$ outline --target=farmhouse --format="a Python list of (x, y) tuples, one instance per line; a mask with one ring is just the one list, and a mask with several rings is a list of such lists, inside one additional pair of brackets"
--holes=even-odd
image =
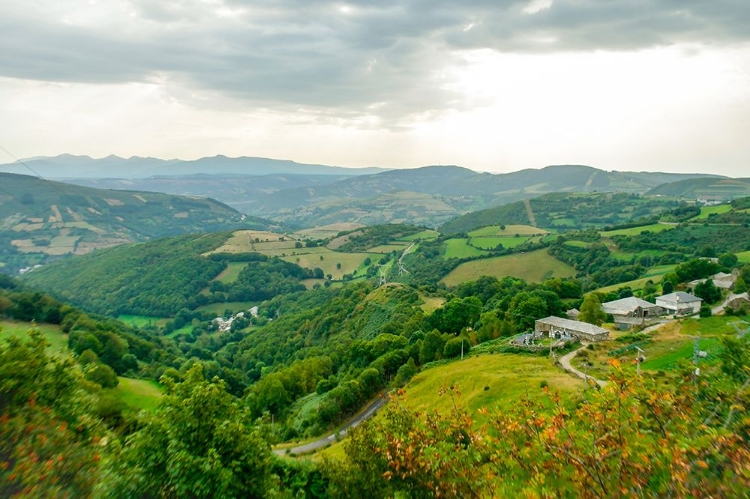
[(576, 339), (589, 341), (593, 342), (606, 340), (609, 336), (609, 330), (588, 323), (552, 316), (535, 321), (535, 331), (541, 333), (547, 333), (550, 337), (565, 338), (571, 337)]
[(615, 324), (621, 329), (625, 329), (631, 327), (644, 325), (647, 318), (657, 316), (662, 314), (664, 310), (662, 307), (636, 297), (629, 297), (608, 302), (602, 304), (602, 311), (613, 316)]
[(656, 304), (666, 310), (669, 314), (678, 315), (691, 314), (698, 313), (700, 310), (702, 299), (687, 293), (679, 291), (665, 295), (656, 298)]
[[(731, 288), (734, 284), (739, 274), (735, 271), (730, 274), (720, 272), (711, 276), (712, 281), (716, 287), (727, 290)], [(687, 285), (691, 288), (693, 288), (697, 285), (706, 281), (708, 279), (699, 279), (691, 282)]]

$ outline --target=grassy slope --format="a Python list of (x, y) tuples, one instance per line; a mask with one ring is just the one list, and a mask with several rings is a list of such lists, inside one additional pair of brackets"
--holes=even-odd
[(159, 400), (162, 396), (159, 384), (151, 380), (129, 379), (131, 378), (118, 377), (119, 383), (115, 390), (124, 402), (133, 409), (140, 410), (152, 411), (157, 407)]
[(701, 208), (700, 214), (690, 220), (702, 220), (707, 219), (712, 214), (719, 214), (726, 213), (732, 210), (731, 205), (727, 204), (720, 205), (710, 206), (705, 206)]
[(63, 333), (59, 326), (47, 324), (37, 324), (33, 326), (29, 323), (4, 320), (0, 320), (0, 338), (2, 338), (14, 335), (24, 339), (28, 331), (33, 327), (39, 330), (50, 343), (49, 350), (53, 352), (60, 352), (67, 348), (68, 335)]
[(626, 235), (630, 236), (637, 235), (644, 231), (651, 232), (661, 232), (661, 231), (674, 228), (674, 226), (665, 224), (652, 224), (649, 225), (609, 231), (602, 231), (601, 233), (602, 237), (610, 237), (618, 235)]
[(452, 239), (445, 240), (445, 250), (444, 257), (445, 259), (454, 258), (464, 258), (484, 255), (487, 253), (469, 245), (467, 240), (462, 238), (461, 239), (456, 238)]
[(750, 251), (744, 251), (746, 252), (737, 253), (738, 261), (746, 263), (750, 263)]
[(563, 277), (575, 275), (575, 270), (570, 266), (550, 256), (545, 249), (536, 251), (479, 260), (465, 263), (457, 267), (442, 280), (447, 286), (454, 286), (466, 281), (475, 280), (484, 275), (498, 277), (511, 276), (525, 279), (530, 282), (539, 282), (550, 275), (554, 277)]

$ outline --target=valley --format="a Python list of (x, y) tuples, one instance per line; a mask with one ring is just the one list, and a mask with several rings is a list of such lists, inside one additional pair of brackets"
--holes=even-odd
[[(562, 423), (584, 440), (598, 430), (586, 427), (589, 414), (607, 414), (602, 424), (613, 429), (628, 417), (612, 415), (618, 391), (633, 394), (628, 411), (640, 414), (634, 462), (654, 452), (652, 400), (672, 400), (677, 424), (689, 426), (715, 410), (714, 397), (689, 379), (697, 364), (725, 401), (744, 390), (750, 299), (741, 297), (750, 278), (750, 197), (705, 205), (692, 200), (636, 192), (657, 177), (644, 174), (638, 187), (611, 173), (607, 181), (631, 192), (599, 192), (600, 173), (581, 166), (565, 170), (568, 180), (555, 179), (556, 167), (543, 173), (550, 182), (527, 185), (498, 206), (472, 212), (490, 198), (460, 196), (461, 182), (474, 182), (474, 172), (444, 168), (410, 173), (419, 195), (395, 195), (370, 177), (386, 177), (391, 188), (400, 188), (403, 173), (361, 174), (295, 191), (295, 203), (327, 191), (328, 200), (300, 215), (294, 206), (277, 206), (289, 216), (257, 219), (212, 200), (130, 191), (104, 190), (24, 179), (35, 188), (33, 203), (22, 203), (19, 188), (2, 195), (7, 224), (0, 234), (27, 234), (31, 243), (11, 238), (0, 277), (0, 355), (36, 370), (35, 357), (70, 377), (79, 418), (88, 413), (92, 432), (118, 440), (118, 452), (137, 463), (147, 444), (179, 421), (184, 429), (204, 418), (208, 422), (239, 421), (234, 435), (286, 477), (316, 477), (282, 486), (308, 495), (311, 486), (347, 489), (374, 483), (393, 496), (412, 489), (408, 479), (381, 477), (415, 465), (420, 478), (446, 472), (460, 489), (462, 476), (486, 493), (518, 494), (525, 481), (502, 481), (498, 470), (531, 477), (512, 447), (528, 440), (524, 423), (533, 413), (550, 439)], [(704, 305), (686, 314), (624, 328), (633, 317), (603, 312), (602, 304), (635, 297), (651, 304), (674, 292), (700, 296)], [(537, 319), (574, 317), (607, 333), (601, 341), (536, 336)], [(72, 223), (88, 224), (93, 235), (123, 237), (85, 252), (84, 236), (73, 240)], [(571, 366), (602, 382), (601, 390), (561, 369), (559, 358), (574, 350)], [(119, 467), (123, 458), (111, 453), (101, 472), (134, 473)], [(455, 196), (463, 205), (440, 211), (434, 196)], [(39, 267), (19, 273), (19, 265), (18, 254), (38, 259)], [(739, 422), (729, 428), (693, 428), (698, 432), (722, 431), (732, 440), (741, 429)], [(667, 448), (675, 451), (684, 445), (684, 433), (669, 433)], [(368, 181), (379, 197), (351, 201)], [(479, 460), (488, 481), (481, 481), (463, 461)], [(415, 463), (391, 446), (404, 445), (423, 456)], [(580, 180), (586, 188), (575, 192), (544, 192), (546, 188), (564, 189)], [(403, 214), (380, 203), (398, 198), (406, 203)], [(19, 402), (18, 417), (45, 418)], [(573, 489), (586, 482), (554, 478), (556, 484)], [(362, 419), (358, 415), (386, 392), (390, 394)], [(733, 293), (737, 295), (732, 309), (718, 307)], [(326, 437), (347, 426), (339, 441)], [(207, 400), (216, 411), (202, 416)], [(539, 459), (550, 449), (534, 448)], [(538, 171), (523, 174), (538, 181)], [(700, 452), (715, 452), (707, 442)], [(25, 372), (6, 369), (8, 377)], [(679, 398), (692, 389), (690, 401)]]

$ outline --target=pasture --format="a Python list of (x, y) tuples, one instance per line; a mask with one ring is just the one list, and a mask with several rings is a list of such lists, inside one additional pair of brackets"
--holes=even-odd
[[(214, 314), (218, 317), (224, 315), (225, 310), (229, 310), (233, 313), (242, 312), (246, 311), (259, 303), (257, 302), (221, 302), (219, 303), (213, 303), (199, 307), (195, 310), (207, 312)], [(190, 326), (190, 330), (192, 330), (192, 326)]]
[(708, 219), (710, 215), (726, 213), (732, 210), (731, 205), (727, 204), (719, 204), (721, 205), (709, 206), (702, 206), (700, 214), (689, 220), (703, 220)]
[(608, 231), (604, 231), (600, 232), (602, 237), (611, 237), (619, 235), (633, 236), (641, 234), (643, 232), (651, 232), (655, 233), (674, 228), (674, 225), (662, 224), (658, 223), (648, 225)]
[(162, 394), (159, 384), (154, 381), (128, 378), (118, 377), (119, 382), (118, 386), (114, 389), (124, 403), (133, 409), (138, 410), (144, 410), (148, 412), (153, 412), (157, 407)]
[(516, 235), (524, 236), (541, 235), (547, 235), (549, 231), (528, 225), (506, 225), (504, 230), (501, 230), (500, 225), (493, 225), (480, 228), (469, 232), (468, 236), (472, 238), (477, 237), (487, 237), (496, 236), (513, 237)]
[(470, 246), (467, 239), (461, 238), (453, 238), (445, 241), (444, 246), (445, 249), (444, 254), (444, 259), (457, 258), (461, 259), (466, 258), (485, 255), (487, 253), (471, 246)]
[(31, 323), (5, 320), (0, 320), (0, 340), (14, 335), (24, 340), (27, 338), (27, 334), (30, 329), (34, 328), (40, 331), (45, 338), (50, 344), (46, 350), (56, 353), (67, 350), (68, 335), (63, 333), (58, 325), (44, 324), (40, 324), (32, 325)]
[(118, 320), (132, 327), (142, 327), (154, 325), (161, 327), (170, 319), (160, 317), (140, 315), (135, 315), (123, 314), (118, 316)]
[(508, 237), (473, 237), (469, 240), (469, 244), (478, 248), (488, 250), (496, 248), (497, 246), (501, 244), (503, 248), (514, 248), (528, 241), (532, 236), (519, 236), (517, 237), (512, 236)]
[(744, 251), (746, 252), (737, 253), (738, 261), (741, 262), (746, 263), (750, 263), (750, 251)]
[(551, 277), (568, 277), (576, 275), (575, 269), (549, 255), (545, 249), (531, 252), (519, 253), (499, 257), (482, 259), (464, 263), (460, 265), (440, 281), (449, 286), (455, 286), (463, 282), (475, 280), (482, 276), (493, 276), (499, 278), (510, 276), (524, 279), (529, 282), (540, 282)]
[(359, 223), (335, 223), (312, 228), (300, 230), (292, 234), (295, 238), (304, 239), (330, 239), (338, 235), (340, 232), (354, 230), (365, 226)]
[(331, 274), (333, 279), (337, 280), (342, 278), (344, 274), (353, 274), (356, 270), (358, 275), (362, 274), (366, 268), (364, 264), (365, 259), (369, 257), (373, 263), (378, 261), (383, 255), (372, 253), (341, 253), (323, 249), (323, 252), (306, 254), (288, 255), (280, 258), (286, 261), (311, 269), (318, 267), (322, 269), (325, 275)]
[(221, 282), (225, 284), (230, 284), (234, 283), (237, 279), (241, 271), (248, 265), (247, 262), (230, 262), (224, 270), (212, 280)]
[[(474, 356), (429, 368), (416, 375), (405, 387), (405, 405), (415, 410), (422, 411), (436, 410), (443, 413), (449, 412), (454, 404), (464, 409), (475, 418), (483, 419), (478, 412), (482, 408), (493, 410), (509, 408), (524, 396), (536, 397), (542, 395), (541, 382), (546, 381), (551, 388), (559, 390), (562, 394), (574, 392), (580, 385), (579, 381), (554, 365), (549, 358), (508, 354), (487, 354)], [(452, 401), (449, 392), (441, 396), (440, 390), (454, 385), (460, 394)]]

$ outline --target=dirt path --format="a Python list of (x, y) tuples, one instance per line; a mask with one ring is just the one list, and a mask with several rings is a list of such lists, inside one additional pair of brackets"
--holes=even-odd
[(578, 370), (571, 365), (571, 360), (576, 356), (578, 352), (584, 349), (588, 345), (583, 345), (582, 347), (567, 354), (563, 356), (559, 359), (560, 364), (563, 369), (573, 374), (582, 379), (587, 380), (592, 380), (602, 387), (606, 386), (607, 382), (605, 381), (596, 379), (591, 376), (588, 376), (584, 373)]
[(524, 199), (524, 203), (530, 223), (532, 226), (537, 227), (537, 224), (535, 218), (529, 199)]
[(347, 423), (336, 433), (331, 434), (309, 443), (290, 448), (286, 448), (274, 449), (273, 452), (278, 455), (284, 455), (288, 453), (297, 454), (304, 454), (324, 447), (335, 442), (340, 438), (345, 436), (348, 432), (348, 430), (355, 427), (372, 416), (387, 403), (388, 399), (387, 394), (380, 396), (374, 401), (363, 411)]

